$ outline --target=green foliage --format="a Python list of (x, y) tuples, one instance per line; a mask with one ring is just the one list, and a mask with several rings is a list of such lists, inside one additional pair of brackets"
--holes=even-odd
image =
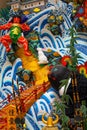
[(60, 88), (62, 88), (64, 85), (64, 94), (65, 94), (69, 80), (70, 77), (66, 78), (68, 79), (64, 79), (59, 82), (61, 83), (59, 87)]
[(62, 123), (61, 125), (62, 125), (63, 130), (69, 130), (69, 125), (68, 127), (69, 122), (69, 118), (70, 117), (66, 116), (65, 110), (67, 107), (64, 102), (64, 100), (63, 102), (61, 98), (61, 101), (59, 101), (55, 100), (53, 106), (55, 109), (55, 113), (58, 114), (60, 119)]
[(72, 102), (72, 100), (70, 96), (66, 94), (67, 88), (69, 82), (70, 76), (69, 78), (61, 80), (60, 83), (61, 83), (60, 87), (61, 89), (64, 85), (64, 92), (61, 99), (63, 103), (64, 103), (68, 104), (69, 100)]
[(69, 118), (69, 117), (65, 115), (61, 115), (60, 117), (62, 121), (62, 126), (63, 130), (71, 130), (68, 128)]
[(83, 115), (83, 118), (84, 130), (87, 130), (87, 107), (86, 106), (82, 104), (80, 108), (81, 111)]
[[(68, 85), (70, 77), (70, 76), (66, 79), (64, 79), (59, 82), (61, 83), (60, 88), (64, 86), (64, 92), (61, 98), (61, 101), (56, 101), (54, 102), (54, 106), (56, 110), (56, 113), (59, 113), (60, 111), (60, 119), (62, 122), (62, 126), (63, 130), (69, 130), (69, 125), (68, 127), (69, 123), (69, 118), (70, 117), (66, 116), (65, 109), (67, 108), (67, 104), (68, 104), (70, 100), (72, 103), (72, 100), (70, 96), (66, 94), (66, 92)], [(68, 66), (67, 66), (71, 72), (72, 73), (76, 72), (78, 61), (79, 56), (80, 58), (79, 53), (77, 53), (75, 46), (75, 44), (77, 44), (76, 38), (78, 38), (74, 35), (76, 35), (76, 33), (73, 26), (70, 28), (70, 36), (71, 38), (69, 47), (68, 45), (69, 51), (69, 53), (71, 57), (71, 63), (73, 64), (68, 64)], [(85, 108), (83, 109), (83, 105), (82, 107), (83, 111), (84, 109), (83, 113), (85, 113)]]
[(72, 101), (72, 100), (70, 96), (66, 94), (63, 94), (61, 99), (62, 99), (63, 102), (67, 104), (68, 104), (69, 101), (73, 102)]
[(69, 51), (69, 53), (71, 57), (71, 61), (72, 63), (73, 64), (69, 65), (68, 66), (70, 70), (75, 72), (77, 68), (78, 60), (79, 57), (80, 59), (79, 53), (77, 53), (75, 46), (76, 43), (77, 45), (76, 37), (77, 39), (76, 34), (76, 32), (73, 26), (70, 28), (70, 36), (71, 38), (69, 47), (68, 45)]
[(0, 17), (5, 19), (8, 20), (9, 20), (9, 15), (10, 7), (5, 7), (7, 8), (1, 8), (0, 11)]
[(53, 107), (56, 108), (56, 111), (54, 112), (58, 113), (65, 114), (65, 108), (67, 108), (67, 106), (61, 101), (59, 101), (55, 100), (54, 103)]
[[(70, 117), (66, 116), (65, 110), (67, 107), (68, 102), (71, 101), (72, 103), (72, 100), (70, 96), (65, 93), (65, 90), (64, 93), (61, 98), (62, 99), (58, 101), (56, 100), (55, 99), (53, 106), (55, 109), (55, 113), (59, 115), (60, 119), (62, 122), (62, 126), (63, 130), (70, 130), (69, 127), (69, 118)], [(65, 85), (65, 83), (67, 87), (68, 81), (67, 79), (64, 80), (62, 80), (62, 85)]]
[(85, 105), (82, 105), (81, 108), (80, 108), (83, 115), (85, 118), (87, 115), (87, 109)]

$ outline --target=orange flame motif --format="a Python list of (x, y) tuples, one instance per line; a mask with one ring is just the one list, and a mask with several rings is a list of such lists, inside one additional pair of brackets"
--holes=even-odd
[(61, 60), (61, 64), (64, 66), (67, 66), (67, 64), (71, 65), (72, 64), (71, 61), (71, 57), (68, 55), (64, 56), (63, 56)]
[(82, 73), (87, 79), (87, 62), (86, 62), (82, 65), (77, 66), (77, 68), (81, 75)]

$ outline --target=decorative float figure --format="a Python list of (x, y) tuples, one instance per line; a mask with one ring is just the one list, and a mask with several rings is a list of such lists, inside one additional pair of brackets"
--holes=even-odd
[(50, 12), (50, 14), (49, 14), (47, 22), (48, 22), (49, 26), (47, 27), (49, 31), (50, 30), (51, 31), (53, 35), (62, 35), (62, 31), (60, 27), (60, 26), (64, 21), (63, 16), (59, 14), (60, 15), (57, 14), (56, 16), (56, 12)]
[(23, 31), (29, 31), (30, 29), (30, 28), (27, 24), (23, 23), (21, 23), (21, 17), (20, 17), (16, 15), (16, 16), (13, 17), (12, 21), (6, 24), (0, 26), (0, 30), (9, 30), (9, 33), (5, 35), (0, 38), (0, 42), (6, 47), (6, 51), (9, 52), (10, 52), (11, 48), (10, 46), (12, 43), (15, 44), (17, 43), (19, 47), (23, 47), (24, 49), (25, 56), (26, 55), (28, 56), (32, 54), (28, 51), (28, 41), (27, 40), (22, 34)]
[[(83, 4), (80, 6), (79, 7), (76, 12), (76, 13), (75, 17), (78, 18), (79, 18), (79, 19), (82, 23), (84, 25), (84, 29), (85, 27), (87, 31), (87, 0), (84, 0)], [(78, 23), (77, 22), (77, 24), (78, 24)]]
[(48, 62), (48, 60), (44, 53), (42, 48), (37, 48), (38, 54), (38, 58), (39, 62), (37, 63), (42, 64), (47, 64)]

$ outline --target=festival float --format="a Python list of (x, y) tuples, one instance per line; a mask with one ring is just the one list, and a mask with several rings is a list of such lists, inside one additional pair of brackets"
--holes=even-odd
[(6, 6), (0, 9), (0, 130), (63, 130), (86, 130), (87, 128), (87, 92), (86, 83), (87, 85), (87, 21), (87, 0), (83, 0), (78, 1), (74, 0), (73, 1), (61, 0), (37, 0), (9, 0), (6, 2)]

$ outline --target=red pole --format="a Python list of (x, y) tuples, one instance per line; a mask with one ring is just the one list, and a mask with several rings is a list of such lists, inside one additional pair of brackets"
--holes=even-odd
[(35, 99), (37, 99), (37, 89), (34, 90)]
[(43, 84), (43, 91), (46, 92), (45, 81)]
[(11, 95), (9, 93), (7, 96), (8, 102), (10, 102), (10, 99)]

